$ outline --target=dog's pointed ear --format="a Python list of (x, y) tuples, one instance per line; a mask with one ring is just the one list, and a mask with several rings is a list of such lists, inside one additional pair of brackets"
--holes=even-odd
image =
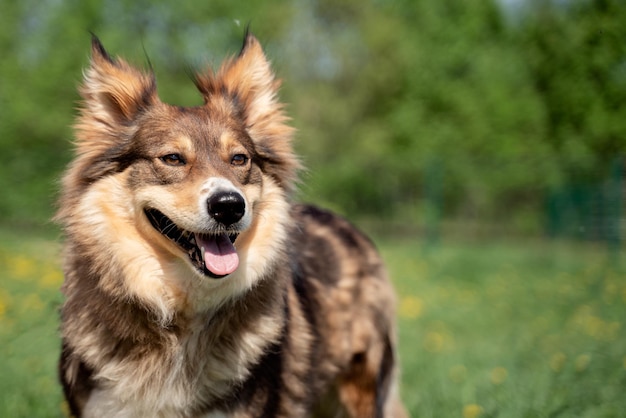
[(235, 58), (227, 60), (216, 75), (210, 71), (205, 75), (196, 75), (196, 85), (204, 97), (205, 102), (210, 102), (217, 96), (226, 94), (233, 98), (244, 113), (247, 125), (251, 127), (266, 123), (268, 118), (276, 118), (277, 112), (281, 114), (282, 105), (278, 101), (277, 95), (280, 81), (275, 78), (269, 63), (259, 42), (251, 33), (247, 31), (241, 51)]
[(221, 75), (223, 82), (229, 91), (234, 91), (244, 107), (249, 124), (254, 125), (281, 107), (277, 97), (280, 81), (276, 79), (259, 41), (249, 32), (245, 36), (243, 46), (238, 56), (231, 65), (226, 68)]
[(255, 127), (268, 122), (268, 118), (272, 118), (275, 123), (277, 114), (280, 115), (279, 119), (283, 123), (282, 111), (282, 105), (278, 102), (277, 93), (281, 82), (276, 79), (268, 61), (259, 42), (251, 33), (247, 32), (244, 39), (243, 47), (238, 55), (224, 63), (216, 75), (211, 70), (206, 74), (198, 74), (195, 81), (198, 88), (203, 95), (205, 102), (210, 102), (216, 97), (226, 94), (232, 97), (242, 109), (248, 127)]
[(80, 93), (84, 100), (83, 114), (88, 113), (106, 123), (114, 125), (127, 124), (132, 121), (141, 110), (157, 102), (156, 85), (154, 74), (146, 74), (132, 67), (122, 60), (113, 58), (108, 54), (99, 40), (96, 36), (92, 36), (92, 54), (89, 68), (84, 72), (84, 81), (80, 89)]
[(245, 127), (253, 141), (259, 156), (270, 163), (266, 165), (268, 171), (287, 192), (293, 189), (297, 171), (300, 165), (292, 150), (291, 143), (294, 129), (287, 123), (289, 119), (283, 111), (283, 105), (278, 99), (278, 90), (281, 82), (276, 78), (258, 40), (247, 30), (241, 51), (237, 56), (225, 62), (216, 74), (210, 71), (206, 74), (196, 75), (196, 85), (204, 97), (205, 103), (223, 99), (230, 100), (238, 109), (243, 117)]

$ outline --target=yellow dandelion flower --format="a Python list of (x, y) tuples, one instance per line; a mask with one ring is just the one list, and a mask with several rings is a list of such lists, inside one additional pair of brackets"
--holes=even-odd
[(443, 350), (444, 346), (445, 339), (444, 335), (438, 332), (429, 332), (426, 336), (424, 343), (424, 346), (426, 350), (433, 353), (437, 353)]
[(483, 411), (483, 409), (480, 405), (474, 404), (469, 404), (464, 406), (463, 411), (463, 418), (477, 418), (482, 415)]
[(492, 383), (495, 385), (499, 385), (501, 384), (507, 379), (508, 373), (507, 369), (503, 367), (495, 367), (491, 372), (490, 378)]
[(620, 335), (619, 331), (621, 327), (621, 323), (616, 321), (610, 323), (608, 323), (606, 329), (606, 340), (608, 341), (612, 341), (614, 340)]
[(604, 322), (601, 318), (592, 315), (586, 318), (583, 323), (585, 330), (588, 335), (597, 339), (601, 337), (604, 329)]
[(565, 354), (561, 352), (559, 352), (555, 354), (550, 358), (550, 368), (555, 372), (560, 372), (565, 364), (567, 358)]
[(0, 289), (0, 320), (5, 319), (9, 319), (5, 317), (7, 310), (8, 310), (11, 303), (11, 296), (8, 292), (3, 289)]
[(582, 372), (587, 369), (588, 366), (591, 360), (591, 356), (587, 354), (582, 354), (577, 357), (574, 362), (576, 371), (578, 372)]
[(60, 270), (54, 269), (47, 269), (41, 276), (39, 282), (39, 286), (46, 288), (57, 288), (62, 284), (63, 280), (63, 275)]
[(60, 408), (63, 415), (68, 417), (71, 415), (69, 405), (66, 401), (62, 401)]
[(42, 311), (44, 307), (44, 303), (43, 302), (38, 294), (33, 293), (28, 295), (23, 299), (22, 306), (23, 309), (28, 312), (38, 311)]
[(617, 283), (613, 280), (607, 280), (604, 290), (604, 295), (603, 295), (606, 302), (610, 304), (613, 301), (614, 297), (619, 295), (620, 288), (619, 287), (618, 283)]
[(456, 383), (459, 383), (463, 382), (466, 378), (467, 374), (467, 368), (463, 365), (456, 365), (452, 367), (451, 367), (449, 371), (449, 376), (452, 381)]
[(423, 311), (423, 302), (420, 298), (413, 296), (406, 296), (400, 300), (399, 311), (400, 317), (407, 319), (417, 319), (422, 315)]
[(14, 276), (18, 278), (24, 278), (32, 276), (35, 274), (36, 261), (27, 257), (19, 255), (9, 259), (7, 265), (8, 263), (9, 271), (10, 275)]

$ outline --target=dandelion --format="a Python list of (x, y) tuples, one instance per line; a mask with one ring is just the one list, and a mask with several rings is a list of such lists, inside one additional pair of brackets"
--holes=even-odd
[(24, 256), (16, 256), (9, 259), (7, 264), (8, 264), (10, 275), (20, 278), (24, 278), (33, 276), (35, 272), (35, 268), (37, 264), (35, 260), (29, 258)]
[(467, 368), (463, 365), (456, 365), (452, 367), (451, 367), (449, 371), (449, 376), (451, 380), (455, 383), (460, 383), (464, 381), (467, 375)]
[(506, 379), (508, 375), (508, 371), (503, 367), (495, 367), (491, 372), (490, 378), (492, 383), (495, 385), (499, 385), (503, 383)]
[(7, 304), (5, 300), (0, 293), (0, 319), (1, 321), (4, 317), (7, 309)]
[(411, 319), (417, 319), (422, 315), (423, 311), (423, 302), (420, 298), (413, 296), (408, 296), (401, 299), (399, 309), (399, 313), (402, 318)]
[(42, 311), (44, 307), (44, 303), (43, 302), (38, 294), (33, 293), (28, 295), (23, 299), (22, 306), (23, 309), (28, 312), (38, 311)]
[(583, 322), (583, 327), (584, 325), (585, 330), (588, 335), (597, 339), (601, 337), (604, 329), (604, 322), (601, 318), (591, 315), (593, 316), (586, 317)]
[(63, 275), (58, 269), (54, 269), (48, 268), (41, 276), (39, 283), (40, 286), (46, 288), (56, 288), (60, 286), (63, 281)]
[(463, 418), (477, 418), (482, 415), (483, 411), (483, 409), (480, 405), (474, 404), (469, 404), (464, 406), (463, 411)]
[(71, 414), (70, 410), (69, 405), (66, 401), (63, 401), (60, 406), (61, 411), (63, 416), (70, 416)]
[(558, 352), (551, 357), (550, 362), (550, 367), (553, 371), (557, 373), (561, 371), (567, 359), (566, 355), (562, 352)]
[(606, 334), (607, 332), (607, 341), (611, 341), (616, 339), (619, 335), (619, 331), (621, 327), (621, 323), (616, 321), (607, 324)]
[(607, 279), (607, 281), (605, 285), (603, 297), (605, 302), (608, 304), (612, 303), (616, 296), (619, 296), (620, 291), (619, 286), (615, 281), (614, 279)]
[[(12, 298), (10, 293), (3, 289), (0, 289), (0, 320), (5, 320), (9, 319), (6, 315), (6, 313), (9, 309), (11, 305), (11, 300)], [(6, 320), (5, 323), (6, 325)]]
[(429, 332), (426, 336), (424, 343), (425, 349), (430, 352), (435, 353), (441, 352), (444, 346), (445, 337), (441, 333), (437, 332)]
[(574, 365), (575, 363), (575, 368), (577, 372), (582, 372), (587, 369), (591, 359), (591, 356), (587, 354), (582, 354), (584, 355), (579, 355), (575, 360)]

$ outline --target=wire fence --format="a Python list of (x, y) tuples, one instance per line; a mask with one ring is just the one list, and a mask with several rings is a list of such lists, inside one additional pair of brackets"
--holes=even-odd
[[(534, 190), (528, 198), (534, 202), (533, 214), (535, 222), (540, 227), (531, 229), (543, 237), (573, 239), (606, 243), (612, 249), (620, 249), (626, 239), (626, 156), (618, 156), (608, 164), (607, 175), (592, 181), (572, 181), (560, 186), (547, 190)], [(489, 219), (490, 214), (482, 213), (475, 214), (473, 220), (467, 217), (451, 214), (450, 201), (445, 197), (446, 183), (445, 166), (437, 163), (426, 171), (421, 195), (420, 228), (429, 242), (436, 242), (442, 233), (450, 233), (463, 234), (463, 230), (471, 230), (471, 224), (481, 225), (473, 230), (480, 229), (490, 235), (524, 233), (529, 232), (501, 220)], [(505, 216), (509, 221), (518, 208), (512, 207)]]
[(610, 175), (597, 184), (573, 184), (554, 191), (548, 195), (546, 206), (546, 232), (551, 236), (559, 236), (574, 237), (587, 240), (606, 241), (610, 246), (619, 247), (626, 237), (626, 215), (625, 211), (626, 195), (626, 169), (623, 158), (616, 158), (611, 164)]

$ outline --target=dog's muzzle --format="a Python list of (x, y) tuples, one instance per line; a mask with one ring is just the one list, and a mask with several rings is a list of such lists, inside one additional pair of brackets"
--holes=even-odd
[(153, 208), (148, 208), (144, 211), (152, 226), (162, 235), (177, 245), (187, 255), (190, 262), (196, 269), (204, 275), (213, 278), (222, 278), (234, 272), (239, 264), (239, 257), (233, 244), (238, 236), (238, 231), (231, 227), (237, 222), (242, 219), (245, 213), (245, 201), (240, 194), (232, 192), (219, 192), (207, 199), (207, 208), (211, 217), (218, 226), (214, 231), (189, 231), (181, 228), (162, 212)]

